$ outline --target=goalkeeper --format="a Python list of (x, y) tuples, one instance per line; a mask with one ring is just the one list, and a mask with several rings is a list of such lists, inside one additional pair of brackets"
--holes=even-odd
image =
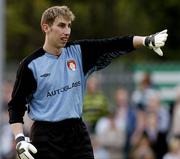
[[(87, 78), (93, 72), (104, 68), (111, 63), (113, 59), (131, 52), (135, 49), (146, 46), (154, 51), (161, 56), (164, 55), (160, 47), (163, 47), (167, 38), (167, 29), (156, 34), (148, 36), (130, 36), (116, 37), (105, 39), (83, 40), (71, 42), (68, 42), (71, 32), (71, 24), (74, 19), (74, 15), (68, 7), (64, 6), (55, 6), (49, 8), (42, 13), (41, 26), (45, 36), (45, 40), (43, 46), (35, 51), (21, 62), (18, 69), (16, 80), (12, 94), (12, 97), (8, 104), (9, 108), (9, 120), (15, 137), (17, 153), (20, 159), (94, 159), (93, 151), (88, 132), (86, 127), (82, 119), (82, 113), (83, 99), (85, 92)], [(30, 141), (25, 140), (25, 137), (23, 133), (23, 117), (26, 110), (28, 110), (29, 117), (34, 121), (31, 132)]]

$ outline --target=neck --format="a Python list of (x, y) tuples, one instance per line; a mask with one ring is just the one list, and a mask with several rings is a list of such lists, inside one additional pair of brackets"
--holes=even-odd
[(50, 54), (52, 54), (56, 56), (60, 56), (62, 49), (63, 48), (58, 48), (51, 46), (46, 43), (43, 45), (43, 49)]

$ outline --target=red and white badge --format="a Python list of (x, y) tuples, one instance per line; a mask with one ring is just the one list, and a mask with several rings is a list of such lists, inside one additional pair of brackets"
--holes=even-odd
[(68, 62), (67, 60), (67, 65), (70, 70), (75, 71), (76, 69), (76, 64), (75, 60), (69, 60)]

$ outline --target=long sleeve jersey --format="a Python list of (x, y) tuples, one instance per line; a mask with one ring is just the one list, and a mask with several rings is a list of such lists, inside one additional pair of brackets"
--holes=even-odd
[(18, 69), (13, 91), (12, 93), (12, 97), (8, 104), (9, 108), (10, 123), (23, 123), (23, 117), (26, 110), (28, 110), (28, 113), (31, 119), (35, 121), (47, 121), (54, 122), (59, 121), (70, 118), (80, 118), (82, 115), (83, 100), (85, 92), (87, 79), (90, 74), (95, 71), (103, 68), (110, 64), (113, 58), (126, 54), (134, 49), (133, 44), (133, 36), (124, 36), (126, 37), (109, 38), (105, 39), (89, 40), (81, 40), (72, 42), (68, 42), (61, 52), (61, 55), (58, 57), (47, 52), (41, 48), (35, 51), (30, 55), (25, 58), (20, 64)]

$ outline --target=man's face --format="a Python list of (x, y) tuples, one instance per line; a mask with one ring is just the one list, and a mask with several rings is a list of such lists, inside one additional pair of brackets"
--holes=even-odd
[(48, 42), (48, 44), (52, 47), (59, 48), (63, 48), (66, 44), (67, 43), (70, 36), (71, 30), (71, 21), (69, 21), (65, 19), (62, 17), (57, 17), (52, 25), (53, 26), (48, 26), (47, 24), (43, 24), (46, 25), (47, 29), (43, 30), (45, 31)]

